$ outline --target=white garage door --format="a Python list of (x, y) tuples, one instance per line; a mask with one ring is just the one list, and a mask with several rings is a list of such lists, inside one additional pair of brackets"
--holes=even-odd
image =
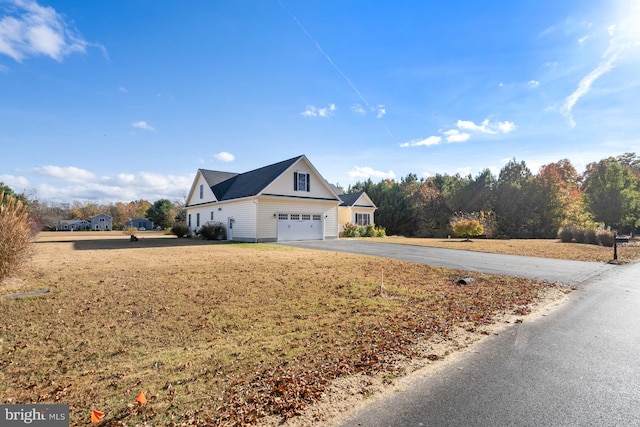
[(323, 229), (322, 216), (317, 214), (278, 214), (278, 241), (316, 240), (323, 240)]

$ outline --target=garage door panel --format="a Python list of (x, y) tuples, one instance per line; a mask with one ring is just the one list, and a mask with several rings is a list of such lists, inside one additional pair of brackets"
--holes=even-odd
[(279, 214), (278, 225), (278, 241), (314, 240), (323, 240), (323, 226), (321, 216), (308, 214)]

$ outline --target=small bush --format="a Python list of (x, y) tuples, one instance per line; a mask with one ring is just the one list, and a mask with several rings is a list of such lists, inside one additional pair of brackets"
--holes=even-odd
[(127, 227), (123, 227), (122, 232), (126, 235), (135, 235), (138, 230), (134, 227), (130, 226), (125, 226)]
[(562, 243), (571, 243), (573, 240), (573, 232), (572, 228), (561, 228), (558, 233), (558, 236)]
[(379, 227), (375, 229), (375, 237), (385, 237), (386, 235), (386, 229), (382, 227)]
[(351, 238), (356, 237), (360, 237), (359, 228), (360, 227), (355, 224), (351, 223), (346, 223), (344, 226), (343, 233), (343, 237)]
[(27, 261), (30, 255), (31, 243), (33, 235), (32, 230), (32, 222), (30, 218), (25, 205), (19, 200), (3, 192), (0, 192), (0, 280), (7, 277), (21, 265)]
[(455, 235), (462, 237), (468, 238), (477, 236), (482, 235), (484, 230), (482, 225), (480, 221), (476, 219), (460, 218), (462, 219), (453, 219), (450, 221), (450, 225), (452, 228)]
[(589, 244), (597, 244), (597, 234), (595, 229), (586, 229), (584, 233), (585, 240), (584, 243)]
[(574, 228), (572, 229), (573, 239), (578, 243), (584, 243), (586, 242), (585, 235), (585, 230), (581, 228)]
[(609, 231), (603, 230), (598, 230), (597, 235), (596, 233), (597, 239), (597, 241), (599, 245), (609, 247), (613, 247), (615, 239), (615, 237), (614, 233)]
[(208, 223), (204, 225), (198, 230), (197, 234), (202, 238), (206, 240), (226, 240), (226, 230), (221, 222), (215, 222), (213, 223)]
[(375, 235), (375, 228), (373, 224), (367, 224), (369, 225), (365, 226), (365, 230), (363, 236), (366, 237), (374, 237)]
[(170, 233), (177, 236), (179, 238), (187, 237), (190, 235), (190, 231), (188, 226), (184, 223), (174, 223), (170, 230)]

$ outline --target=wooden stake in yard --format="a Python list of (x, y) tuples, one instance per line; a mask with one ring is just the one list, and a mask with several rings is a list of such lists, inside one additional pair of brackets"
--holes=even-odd
[(381, 276), (381, 281), (379, 289), (379, 293), (381, 297), (384, 297), (384, 270), (382, 267)]

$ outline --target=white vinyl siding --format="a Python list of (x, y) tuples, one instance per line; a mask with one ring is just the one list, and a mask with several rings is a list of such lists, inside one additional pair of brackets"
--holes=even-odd
[(217, 201), (213, 193), (200, 173), (198, 173), (196, 182), (193, 185), (191, 192), (188, 196), (186, 203), (187, 206)]
[(188, 226), (193, 234), (200, 226), (207, 224), (199, 222), (199, 218), (215, 217), (214, 222), (221, 222), (225, 228), (228, 228), (228, 222), (229, 218), (234, 218), (233, 235), (232, 233), (233, 240), (252, 242), (256, 242), (256, 225), (255, 221), (256, 215), (256, 206), (251, 199), (241, 199), (243, 200), (232, 202), (221, 202), (213, 204), (208, 204), (204, 206), (197, 206), (188, 208), (189, 215), (196, 215), (197, 223)]

